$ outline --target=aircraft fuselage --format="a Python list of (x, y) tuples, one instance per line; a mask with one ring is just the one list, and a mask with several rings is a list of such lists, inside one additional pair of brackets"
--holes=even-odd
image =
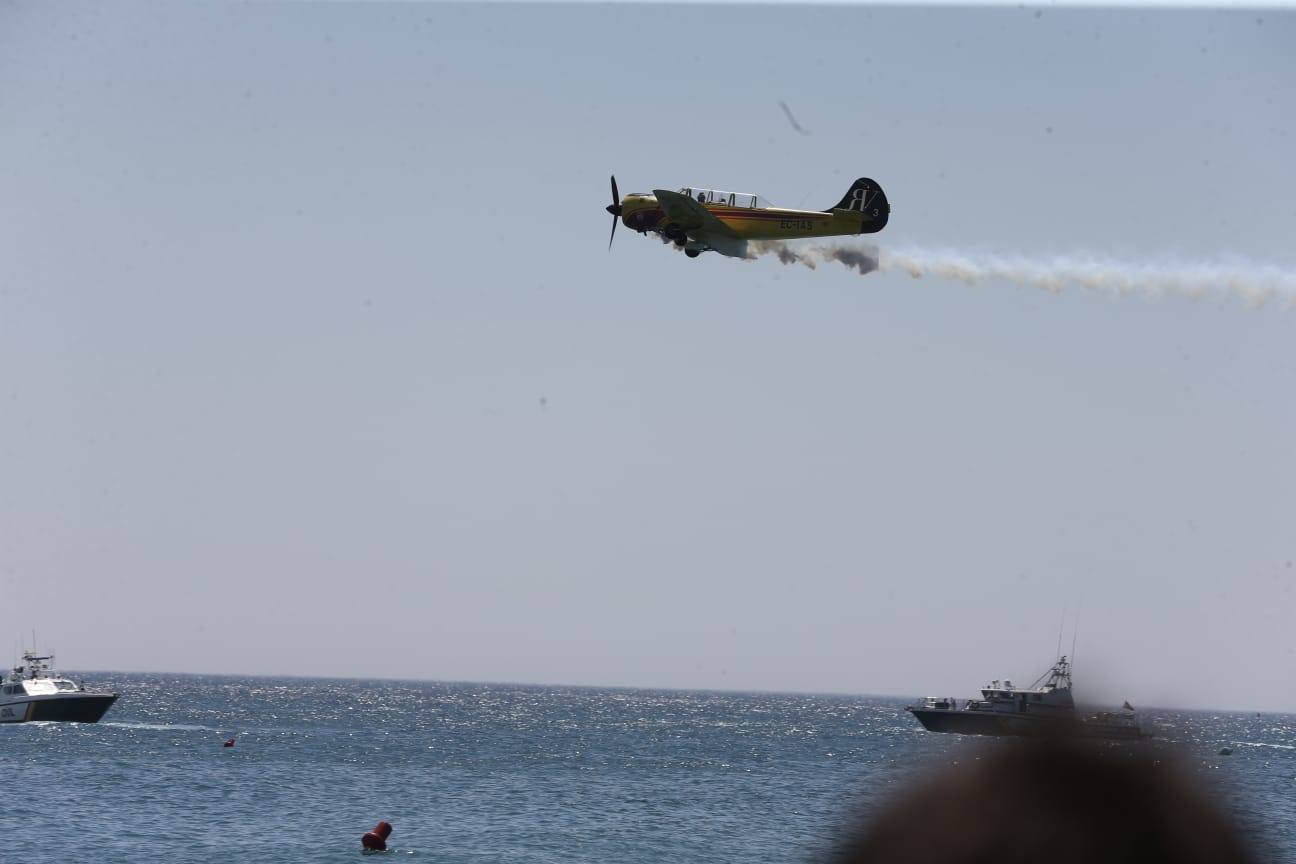
[[(701, 204), (705, 209), (731, 229), (739, 237), (747, 240), (770, 239), (799, 239), (816, 237), (857, 235), (871, 228), (857, 211), (835, 210), (829, 212), (774, 208), (747, 208), (710, 204)], [(643, 232), (660, 229), (666, 225), (666, 214), (654, 195), (629, 195), (622, 201), (622, 223), (632, 230)]]

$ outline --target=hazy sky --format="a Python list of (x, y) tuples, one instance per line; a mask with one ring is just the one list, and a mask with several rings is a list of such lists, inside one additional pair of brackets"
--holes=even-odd
[(1082, 695), (1151, 704), (1296, 710), (1296, 312), (1232, 302), (1037, 290), (704, 257), (694, 261), (623, 228), (607, 253), (609, 172), (625, 192), (691, 184), (755, 192), (785, 206), (830, 207), (861, 174), (882, 182), (894, 210), (879, 243), (1032, 254), (1088, 252), (1137, 260), (1250, 258), (1296, 268), (1296, 13), (648, 6), (23, 3), (0, 6), (0, 624), (6, 650), (32, 627), (67, 667), (965, 695), (993, 676), (1030, 680), (1052, 660), (1064, 603), (1080, 610), (1078, 688)]

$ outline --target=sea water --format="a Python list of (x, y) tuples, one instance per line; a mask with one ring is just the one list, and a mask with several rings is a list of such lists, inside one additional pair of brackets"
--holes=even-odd
[[(719, 693), (417, 682), (255, 678), (97, 673), (88, 682), (123, 694), (100, 724), (31, 723), (0, 726), (0, 761), (5, 792), (0, 810), (0, 862), (319, 862), (363, 860), (358, 838), (382, 818), (395, 826), (386, 860), (418, 859), (456, 864), (641, 863), (790, 864), (823, 858), (844, 826), (929, 770), (953, 771), (975, 759), (980, 740), (925, 732), (903, 709), (904, 700), (859, 696)], [(1155, 711), (1143, 713), (1187, 765), (1280, 860), (1296, 861), (1296, 715)]]

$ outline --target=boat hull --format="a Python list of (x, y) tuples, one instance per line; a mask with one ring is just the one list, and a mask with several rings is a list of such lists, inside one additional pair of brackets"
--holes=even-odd
[(74, 694), (22, 699), (0, 704), (0, 723), (51, 721), (93, 723), (99, 721), (118, 698), (117, 694), (79, 694)]
[(910, 707), (909, 710), (928, 731), (991, 736), (1044, 737), (1049, 736), (1072, 736), (1120, 740), (1136, 740), (1147, 736), (1135, 725), (1055, 718), (993, 712)]

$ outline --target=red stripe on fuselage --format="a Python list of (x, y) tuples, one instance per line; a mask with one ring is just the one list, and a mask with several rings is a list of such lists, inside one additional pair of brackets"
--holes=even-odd
[(756, 215), (744, 214), (711, 214), (722, 220), (775, 220), (820, 221), (831, 221), (832, 217), (826, 216), (818, 217), (796, 216), (773, 214)]
[(710, 213), (718, 218), (746, 219), (805, 220), (809, 219), (831, 221), (833, 214), (801, 211), (776, 212), (738, 208), (707, 208)]

